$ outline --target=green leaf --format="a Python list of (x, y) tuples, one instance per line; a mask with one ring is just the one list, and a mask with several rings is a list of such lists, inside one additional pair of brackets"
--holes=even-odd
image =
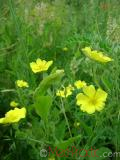
[(52, 104), (52, 98), (49, 96), (39, 96), (39, 97), (35, 103), (34, 104), (35, 109), (37, 114), (45, 121), (47, 121), (48, 116), (50, 108)]
[(60, 142), (58, 142), (54, 145), (60, 149), (67, 149), (67, 147), (71, 145), (75, 140), (80, 139), (81, 139), (81, 135), (78, 135), (78, 136), (70, 138), (67, 140)]
[(64, 70), (57, 70), (56, 73), (51, 74), (42, 80), (37, 89), (35, 90), (34, 97), (35, 98), (41, 95), (45, 95), (46, 92), (49, 87), (54, 84), (60, 81), (64, 74)]
[(102, 77), (101, 75), (101, 80), (104, 85), (109, 92), (112, 87), (112, 82), (110, 78), (108, 77), (110, 76), (106, 76), (109, 74), (105, 73)]
[(64, 137), (65, 132), (65, 128), (66, 124), (65, 121), (61, 121), (60, 124), (57, 125), (55, 132), (56, 137), (58, 140), (62, 140)]

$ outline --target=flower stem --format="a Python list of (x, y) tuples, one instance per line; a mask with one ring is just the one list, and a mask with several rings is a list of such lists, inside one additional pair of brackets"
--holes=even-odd
[(72, 133), (71, 132), (70, 127), (67, 116), (66, 115), (64, 105), (62, 98), (61, 99), (61, 109), (64, 115), (67, 126), (69, 131), (70, 137), (72, 137)]

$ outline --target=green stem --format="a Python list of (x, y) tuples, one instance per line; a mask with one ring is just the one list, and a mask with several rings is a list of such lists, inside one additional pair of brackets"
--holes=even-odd
[(70, 127), (67, 116), (66, 115), (64, 105), (62, 98), (61, 99), (61, 109), (64, 115), (67, 126), (69, 131), (70, 137), (72, 137), (72, 133), (71, 132)]

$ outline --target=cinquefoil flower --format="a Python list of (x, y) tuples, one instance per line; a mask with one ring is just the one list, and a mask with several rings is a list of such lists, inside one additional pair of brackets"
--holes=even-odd
[(95, 91), (95, 87), (92, 85), (88, 86), (85, 86), (83, 89), (83, 93), (80, 93), (76, 96), (77, 102), (76, 104), (79, 106), (80, 106), (80, 109), (84, 112), (88, 112), (86, 113), (91, 114), (95, 112), (96, 111), (100, 111), (104, 108), (106, 99), (107, 98), (107, 94), (106, 92), (99, 88), (96, 90)]
[(74, 86), (73, 88), (72, 85), (70, 85), (68, 86), (63, 88), (63, 90), (58, 90), (56, 94), (58, 96), (65, 98), (71, 95), (72, 95), (72, 91), (74, 90)]
[(10, 104), (11, 107), (16, 107), (20, 104), (14, 101), (11, 101)]
[(74, 83), (74, 84), (77, 89), (80, 89), (84, 87), (85, 85), (86, 87), (86, 82), (84, 81), (79, 80)]
[(38, 58), (36, 61), (37, 62), (31, 62), (30, 65), (31, 68), (34, 73), (45, 71), (47, 71), (49, 67), (53, 64), (53, 61), (48, 61), (48, 62), (44, 60), (42, 60)]
[(112, 61), (114, 60), (109, 57), (104, 55), (103, 52), (94, 50), (92, 51), (90, 47), (86, 47), (82, 49), (83, 53), (91, 59), (92, 59), (99, 62), (106, 63)]
[(9, 123), (14, 123), (20, 121), (20, 119), (25, 118), (26, 114), (26, 108), (22, 107), (24, 108), (18, 109), (20, 108), (14, 108), (14, 110), (12, 110), (8, 111), (5, 115), (5, 117), (1, 118), (0, 119), (0, 123), (4, 124)]
[(17, 80), (16, 83), (18, 87), (22, 88), (29, 87), (28, 83), (25, 81), (21, 80)]

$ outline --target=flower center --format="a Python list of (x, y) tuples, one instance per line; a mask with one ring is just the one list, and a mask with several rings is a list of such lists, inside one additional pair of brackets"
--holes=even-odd
[(95, 105), (97, 104), (97, 100), (95, 98), (91, 98), (93, 99), (90, 99), (90, 104)]

